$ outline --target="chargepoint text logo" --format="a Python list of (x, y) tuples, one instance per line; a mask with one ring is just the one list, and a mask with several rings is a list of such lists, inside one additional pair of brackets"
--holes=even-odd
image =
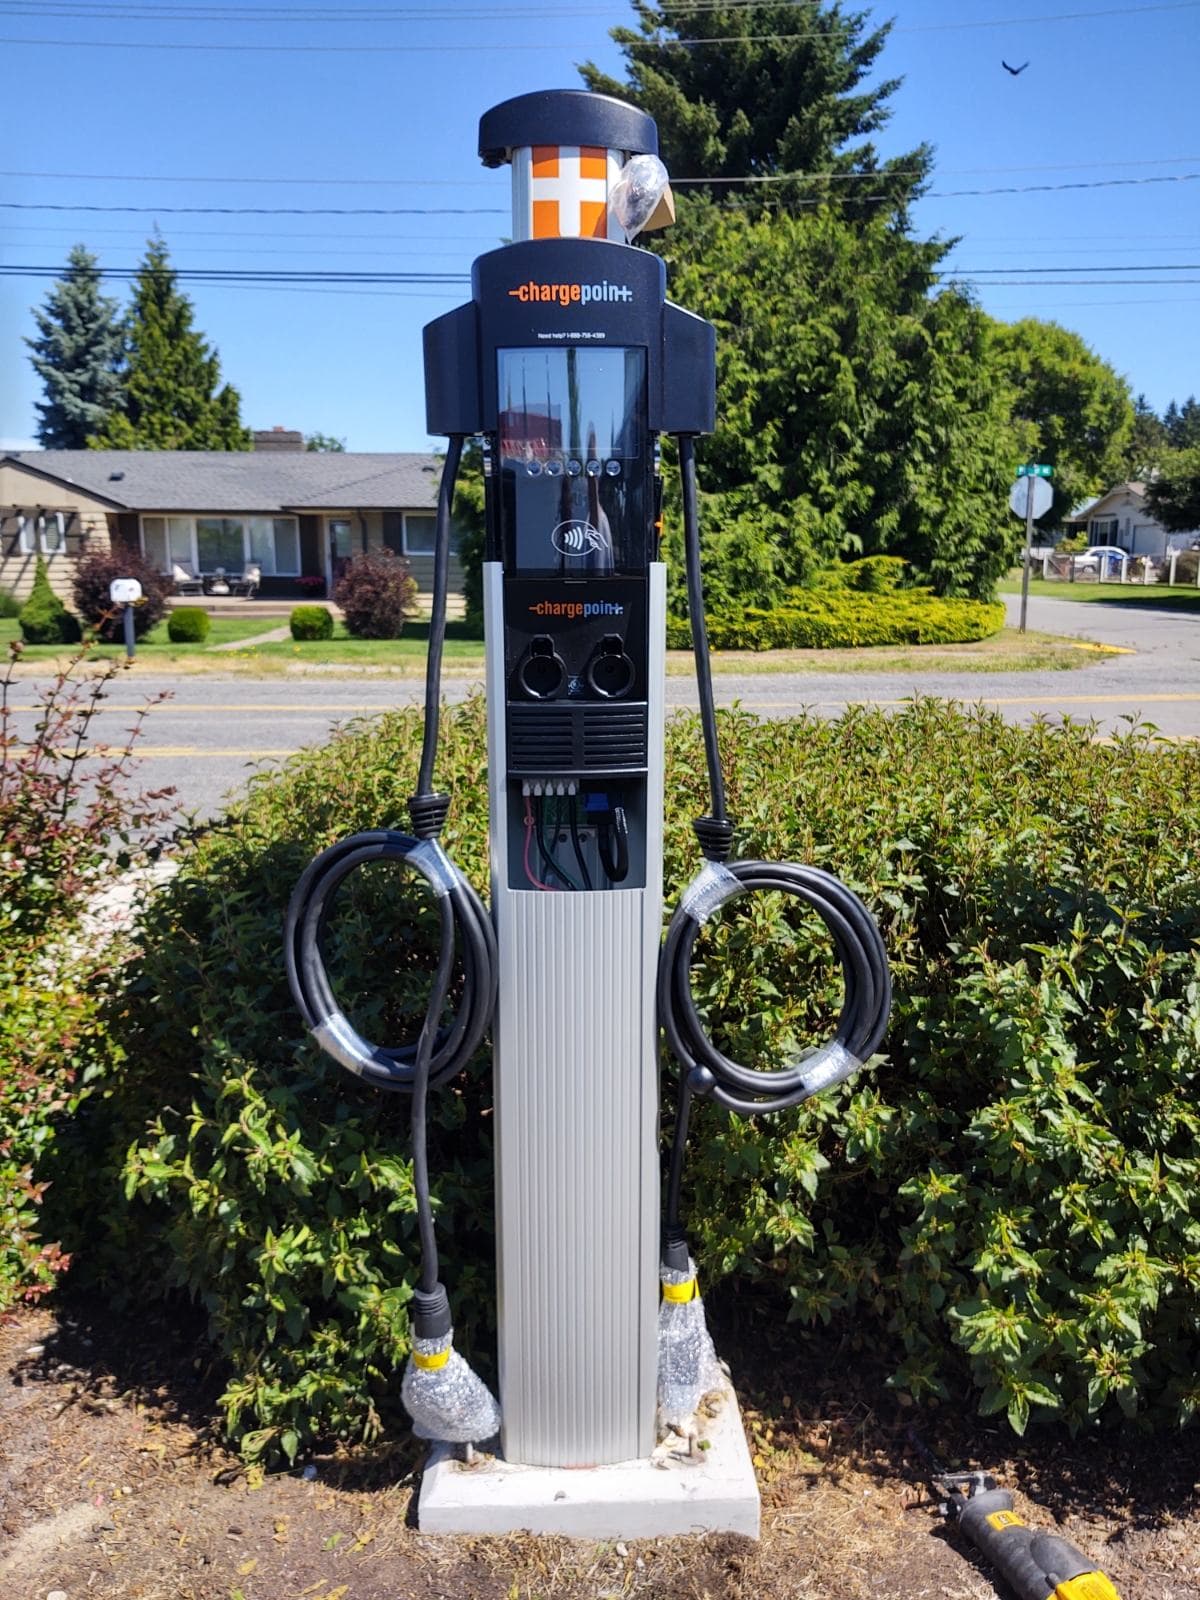
[(633, 289), (628, 285), (619, 285), (606, 280), (598, 283), (541, 283), (531, 280), (508, 291), (509, 295), (524, 303), (550, 303), (565, 306), (597, 303), (628, 302), (633, 299)]
[(529, 605), (529, 612), (538, 617), (553, 617), (568, 620), (578, 620), (596, 617), (624, 616), (625, 605), (615, 602), (588, 602), (543, 600)]

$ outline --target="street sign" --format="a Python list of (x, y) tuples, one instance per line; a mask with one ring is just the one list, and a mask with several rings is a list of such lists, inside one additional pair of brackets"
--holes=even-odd
[(1051, 466), (1043, 464), (1025, 464), (1017, 468), (1017, 478), (1032, 477), (1049, 479), (1052, 475), (1053, 470)]
[(1030, 516), (1034, 521), (1043, 516), (1051, 508), (1053, 493), (1050, 483), (1043, 477), (1018, 477), (1011, 488), (1009, 498), (1010, 509), (1014, 515), (1023, 520)]

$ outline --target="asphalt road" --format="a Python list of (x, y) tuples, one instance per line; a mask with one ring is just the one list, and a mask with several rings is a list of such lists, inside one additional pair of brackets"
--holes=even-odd
[[(1095, 719), (1102, 731), (1118, 727), (1124, 717), (1142, 717), (1173, 738), (1200, 738), (1200, 617), (1128, 607), (1036, 599), (1029, 603), (1030, 628), (1081, 636), (1134, 651), (1068, 672), (972, 674), (791, 675), (721, 675), (716, 682), (719, 704), (734, 703), (764, 716), (793, 714), (805, 708), (833, 715), (852, 702), (897, 705), (916, 694), (992, 704), (1016, 722), (1039, 716)], [(315, 677), (268, 679), (145, 676), (137, 669), (117, 680), (93, 731), (98, 742), (118, 744), (133, 709), (164, 688), (172, 697), (154, 709), (139, 747), (150, 783), (175, 786), (187, 810), (206, 817), (220, 811), (223, 797), (242, 786), (250, 772), (325, 738), (331, 726), (355, 716), (420, 702), (423, 688), (417, 680)], [(22, 678), (13, 697), (18, 735), (27, 738), (36, 716), (35, 680)], [(695, 688), (691, 678), (673, 677), (667, 680), (669, 705), (695, 707)], [(479, 681), (456, 676), (445, 681), (447, 699), (460, 699)], [(1013, 621), (1018, 600), (1007, 597)]]

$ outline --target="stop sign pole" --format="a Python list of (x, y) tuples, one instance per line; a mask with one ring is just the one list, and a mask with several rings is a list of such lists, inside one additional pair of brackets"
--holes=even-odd
[(1024, 516), (1026, 523), (1019, 631), (1025, 634), (1026, 626), (1032, 541), (1034, 521), (1050, 508), (1053, 496), (1049, 480), (1053, 468), (1043, 464), (1027, 464), (1018, 467), (1016, 480), (1010, 489), (1009, 504), (1014, 516)]

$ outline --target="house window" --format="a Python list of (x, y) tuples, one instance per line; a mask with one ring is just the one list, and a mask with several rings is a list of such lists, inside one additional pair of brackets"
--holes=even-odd
[(26, 555), (37, 554), (52, 556), (62, 551), (65, 547), (66, 514), (60, 511), (19, 512), (19, 552)]
[(264, 576), (296, 576), (301, 572), (298, 522), (295, 517), (252, 516), (241, 518), (174, 516), (143, 516), (141, 520), (142, 542), (146, 559), (168, 574), (177, 564), (190, 574), (213, 573), (219, 567), (230, 573), (241, 573), (249, 562), (257, 564)]
[(175, 516), (146, 516), (141, 519), (143, 551), (147, 560), (163, 573), (171, 574), (176, 564), (190, 574), (194, 573), (193, 531), (191, 518)]
[(1119, 530), (1119, 518), (1093, 518), (1089, 524), (1090, 539), (1093, 545), (1116, 544)]
[(404, 553), (410, 555), (433, 555), (435, 550), (436, 519), (433, 515), (405, 513), (403, 518), (404, 530)]

